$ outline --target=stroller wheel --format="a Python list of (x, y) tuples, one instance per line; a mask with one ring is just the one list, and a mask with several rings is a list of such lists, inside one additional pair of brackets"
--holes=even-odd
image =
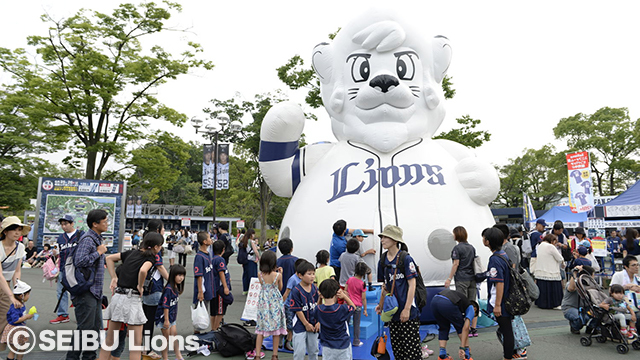
[(590, 338), (586, 337), (581, 337), (580, 341), (581, 345), (586, 346), (590, 346), (592, 344), (592, 340)]
[(629, 347), (627, 345), (621, 344), (619, 346), (618, 344), (616, 348), (619, 354), (625, 354), (629, 351)]
[(598, 343), (605, 343), (607, 340), (605, 336), (601, 335), (596, 335), (595, 338)]
[(634, 340), (636, 341), (632, 342), (632, 346), (634, 350), (640, 350), (640, 340)]

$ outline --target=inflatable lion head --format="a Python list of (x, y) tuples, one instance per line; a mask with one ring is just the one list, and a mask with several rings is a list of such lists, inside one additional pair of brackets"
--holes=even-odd
[(357, 18), (339, 31), (332, 44), (322, 43), (315, 47), (312, 56), (313, 66), (321, 81), (321, 95), (325, 106), (332, 120), (332, 129), (337, 139), (342, 141), (351, 140), (368, 145), (381, 152), (386, 153), (409, 141), (424, 137), (432, 137), (445, 116), (441, 83), (450, 64), (451, 50), (448, 39), (440, 35), (427, 41), (390, 11), (372, 10)]

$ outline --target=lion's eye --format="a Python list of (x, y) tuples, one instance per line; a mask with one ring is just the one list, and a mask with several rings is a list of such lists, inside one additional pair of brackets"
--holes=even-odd
[(355, 83), (360, 82), (367, 81), (369, 77), (370, 73), (370, 66), (368, 58), (369, 57), (356, 55), (350, 58), (352, 61), (351, 68), (351, 72), (352, 78)]
[(412, 55), (411, 53), (405, 53), (397, 55), (396, 65), (396, 69), (399, 79), (404, 80), (413, 80), (415, 73), (415, 66)]

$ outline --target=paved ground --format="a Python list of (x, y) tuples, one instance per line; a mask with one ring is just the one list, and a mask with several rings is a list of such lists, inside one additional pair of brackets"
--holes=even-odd
[[(533, 343), (529, 350), (529, 359), (578, 359), (583, 360), (620, 358), (639, 359), (640, 351), (632, 351), (625, 355), (617, 354), (614, 344), (608, 342), (604, 344), (595, 343), (589, 347), (580, 346), (580, 336), (570, 334), (568, 324), (564, 319), (560, 310), (541, 310), (534, 307), (524, 318), (530, 333)], [(64, 329), (73, 330), (76, 326), (72, 309), (71, 322), (65, 324), (51, 325), (47, 322), (55, 317), (53, 311), (56, 301), (56, 283), (50, 286), (48, 282), (42, 283), (42, 269), (23, 269), (22, 279), (30, 284), (34, 289), (28, 303), (29, 307), (35, 304), (41, 317), (36, 321), (29, 321), (29, 326), (37, 333), (45, 329)], [(475, 360), (501, 360), (501, 347), (495, 335), (495, 328), (479, 329), (480, 336), (471, 340), (472, 355)], [(242, 294), (241, 276), (242, 268), (232, 256), (230, 266), (235, 303), (229, 307), (225, 321), (230, 322), (239, 322), (245, 298)], [(178, 317), (178, 333), (184, 335), (192, 334), (189, 308), (193, 294), (193, 278), (188, 276), (185, 291), (181, 296)], [(42, 359), (53, 360), (64, 359), (64, 352), (33, 352), (25, 356), (25, 359)], [(456, 354), (459, 342), (450, 340), (448, 348), (450, 353)], [(284, 360), (293, 359), (291, 354), (281, 353), (280, 359)], [(430, 348), (437, 349), (437, 339), (428, 343)], [(208, 359), (222, 359), (220, 355), (214, 353)], [(187, 268), (191, 269), (193, 256), (189, 256)], [(105, 279), (105, 293), (108, 292), (109, 279)], [(202, 356), (196, 356), (192, 359), (206, 359)], [(230, 359), (245, 359), (241, 355)], [(4, 359), (7, 352), (2, 352), (0, 356)], [(127, 350), (122, 359), (128, 359)], [(270, 360), (270, 351), (265, 358)]]

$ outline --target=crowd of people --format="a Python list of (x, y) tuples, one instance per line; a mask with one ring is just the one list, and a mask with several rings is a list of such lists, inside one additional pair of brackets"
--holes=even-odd
[[(318, 250), (314, 263), (294, 256), (294, 241), (284, 237), (277, 242), (280, 258), (272, 246), (260, 247), (253, 229), (245, 229), (232, 239), (227, 223), (221, 223), (210, 232), (192, 232), (186, 229), (165, 231), (162, 220), (150, 220), (143, 232), (135, 231), (132, 238), (132, 250), (108, 255), (102, 236), (110, 222), (104, 210), (91, 210), (86, 219), (89, 231), (76, 230), (72, 216), (59, 218), (62, 232), (53, 248), (49, 243), (39, 252), (30, 240), (26, 247), (19, 241), (30, 229), (15, 216), (2, 220), (0, 256), (2, 267), (0, 286), (0, 314), (0, 326), (4, 331), (0, 340), (0, 352), (9, 340), (5, 333), (26, 323), (35, 314), (25, 311), (31, 287), (20, 280), (22, 265), (36, 267), (52, 258), (63, 264), (72, 256), (76, 267), (91, 269), (96, 279), (83, 292), (71, 294), (59, 280), (57, 316), (50, 324), (69, 322), (69, 297), (73, 304), (80, 337), (86, 331), (102, 329), (103, 304), (109, 302), (103, 315), (109, 322), (105, 343), (110, 347), (118, 337), (118, 347), (112, 351), (100, 350), (99, 359), (120, 358), (127, 334), (132, 334), (134, 345), (143, 345), (144, 351), (130, 351), (131, 359), (139, 359), (143, 353), (151, 358), (168, 359), (167, 348), (155, 349), (145, 342), (157, 327), (167, 339), (177, 334), (177, 305), (186, 277), (193, 276), (193, 304), (206, 304), (210, 317), (210, 330), (219, 329), (233, 296), (228, 266), (230, 257), (237, 250), (237, 260), (243, 269), (242, 281), (243, 293), (247, 293), (252, 278), (258, 278), (261, 286), (256, 320), (244, 323), (255, 327), (257, 338), (255, 349), (246, 354), (247, 359), (263, 358), (262, 344), (265, 337), (273, 337), (273, 359), (278, 359), (279, 345), (294, 353), (294, 359), (318, 359), (318, 344), (322, 345), (324, 359), (350, 359), (353, 348), (361, 346), (360, 323), (362, 316), (368, 316), (366, 291), (372, 287), (372, 272), (364, 259), (377, 253), (375, 249), (362, 249), (362, 242), (373, 229), (349, 229), (345, 220), (335, 221), (329, 250)], [(502, 338), (504, 359), (527, 359), (527, 348), (514, 349), (513, 316), (504, 307), (510, 288), (510, 272), (524, 269), (534, 277), (540, 294), (535, 304), (541, 309), (562, 309), (573, 333), (578, 334), (589, 322), (579, 310), (583, 305), (576, 291), (576, 278), (581, 274), (592, 275), (600, 271), (602, 260), (594, 257), (591, 242), (582, 228), (575, 229), (575, 236), (570, 238), (561, 222), (554, 223), (548, 231), (544, 220), (539, 220), (528, 238), (520, 230), (497, 224), (482, 231), (483, 244), (493, 252), (486, 267), (479, 270), (476, 249), (469, 243), (466, 229), (460, 225), (452, 230), (456, 244), (451, 253), (452, 267), (443, 289), (428, 305), (439, 326), (439, 359), (452, 359), (446, 349), (450, 326), (454, 327), (460, 340), (459, 359), (471, 359), (470, 338), (477, 337), (479, 282), (487, 280), (486, 311), (496, 319)], [(430, 349), (422, 348), (419, 329), (421, 308), (417, 306), (419, 268), (409, 253), (401, 228), (388, 224), (378, 235), (383, 252), (377, 265), (377, 282), (381, 284), (381, 295), (374, 312), (386, 319), (394, 356), (403, 359), (421, 359)], [(611, 278), (610, 297), (598, 305), (612, 312), (628, 338), (637, 337), (636, 321), (639, 314), (624, 301), (625, 291), (640, 292), (637, 255), (640, 251), (637, 230), (628, 228), (622, 241), (614, 231), (607, 240), (609, 250), (617, 257), (622, 257), (622, 269)], [(112, 298), (107, 302), (103, 293), (105, 269), (110, 273)], [(93, 358), (91, 352), (75, 349), (66, 354), (68, 359)], [(396, 308), (389, 310), (385, 303), (388, 293), (397, 301)], [(187, 253), (195, 252), (192, 272), (187, 269)], [(349, 334), (346, 323), (351, 318), (354, 334)], [(164, 266), (164, 259), (169, 259), (169, 269)], [(183, 355), (176, 349), (176, 360)]]

